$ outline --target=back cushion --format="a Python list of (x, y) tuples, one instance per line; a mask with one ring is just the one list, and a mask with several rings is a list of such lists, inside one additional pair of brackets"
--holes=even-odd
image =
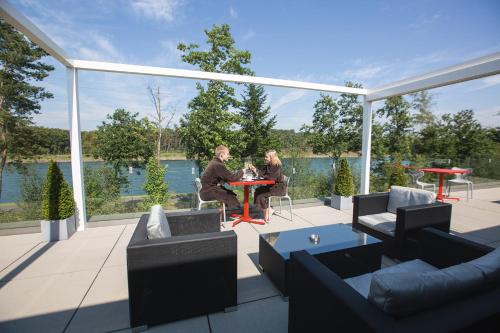
[(160, 238), (171, 237), (171, 233), (169, 225), (164, 211), (162, 205), (155, 205), (150, 209), (150, 213), (149, 218), (147, 223), (147, 227), (148, 239), (155, 239)]
[(464, 263), (439, 270), (415, 273), (401, 272), (403, 273), (374, 273), (372, 279), (368, 296), (368, 300), (384, 311), (396, 317), (405, 316), (446, 302), (472, 291), (481, 286), (485, 281), (482, 271), (469, 263)]
[(387, 211), (392, 213), (395, 214), (397, 213), (397, 208), (401, 207), (408, 206), (410, 201), (410, 193), (411, 189), (406, 187), (396, 186), (392, 186), (389, 195), (389, 200), (388, 204)]
[(412, 206), (416, 205), (429, 204), (435, 202), (436, 195), (432, 192), (424, 190), (418, 189), (412, 189), (410, 195), (410, 200), (409, 205)]
[(481, 270), (488, 281), (500, 280), (500, 248), (496, 248), (495, 250), (481, 257), (474, 260), (467, 262), (470, 264)]

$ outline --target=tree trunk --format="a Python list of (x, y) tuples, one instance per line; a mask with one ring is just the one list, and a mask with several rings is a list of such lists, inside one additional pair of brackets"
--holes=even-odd
[[(2, 194), (3, 175), (3, 171), (6, 164), (7, 158), (7, 149), (6, 147), (1, 151), (0, 156), (0, 199)], [(6, 133), (2, 133), (2, 138), (4, 141), (5, 134)]]

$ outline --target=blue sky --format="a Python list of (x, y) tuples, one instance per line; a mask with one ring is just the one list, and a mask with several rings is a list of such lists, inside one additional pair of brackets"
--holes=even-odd
[[(71, 58), (156, 66), (194, 69), (181, 61), (176, 46), (178, 42), (205, 44), (204, 30), (215, 24), (230, 23), (237, 48), (249, 50), (252, 54), (251, 68), (260, 76), (343, 85), (346, 80), (358, 82), (369, 88), (462, 62), (477, 57), (500, 51), (500, 1), (314, 1), (259, 1), (131, 0), (88, 0), (84, 1), (62, 0), (11, 0), (15, 7), (30, 19), (63, 48)], [(145, 116), (152, 114), (153, 108), (146, 89), (147, 85), (160, 85), (162, 92), (163, 103), (176, 111), (175, 122), (187, 109), (187, 102), (195, 96), (195, 81), (131, 75), (81, 72), (79, 79), (82, 130), (95, 129), (114, 109), (122, 107)], [(491, 77), (432, 90), (436, 100), (433, 110), (436, 114), (457, 112), (472, 107), (483, 126), (500, 126), (500, 75)], [(313, 105), (320, 93), (303, 90), (267, 87), (268, 102), (278, 120), (277, 128), (296, 129), (312, 120)], [(43, 84), (56, 97), (43, 103), (42, 113), (35, 118), (36, 124), (53, 127), (68, 128), (65, 67), (48, 58), (57, 68)]]

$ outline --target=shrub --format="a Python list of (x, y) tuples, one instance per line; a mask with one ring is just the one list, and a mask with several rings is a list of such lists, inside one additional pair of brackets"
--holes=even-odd
[(342, 158), (340, 162), (340, 167), (336, 179), (334, 191), (335, 194), (346, 197), (352, 196), (355, 193), (354, 188), (354, 184), (352, 174), (348, 162), (346, 158)]
[(53, 220), (64, 219), (73, 215), (75, 208), (72, 192), (68, 185), (65, 181), (61, 171), (58, 166), (54, 161), (50, 161), (46, 179), (43, 190), (43, 195), (42, 218), (49, 220)]
[(149, 209), (152, 206), (157, 204), (164, 205), (168, 198), (168, 185), (165, 181), (166, 167), (162, 167), (155, 158), (150, 158), (147, 164), (146, 169), (146, 180), (143, 186), (144, 189), (148, 195), (148, 196), (144, 203), (145, 207)]
[(120, 201), (120, 190), (122, 182), (121, 177), (115, 173), (113, 167), (105, 166), (95, 169), (85, 166), (84, 171), (85, 194), (87, 217), (99, 214), (107, 214), (119, 211)]
[(20, 215), (22, 219), (29, 220), (41, 219), (42, 203), (43, 183), (43, 179), (39, 176), (34, 167), (30, 168), (26, 168), (22, 173), (23, 178), (21, 188), (21, 192), (22, 198), (18, 204), (20, 208)]
[(407, 186), (408, 184), (408, 178), (406, 174), (405, 173), (405, 169), (401, 164), (401, 158), (397, 157), (396, 157), (394, 162), (390, 168), (389, 185), (390, 186), (394, 185), (401, 186)]

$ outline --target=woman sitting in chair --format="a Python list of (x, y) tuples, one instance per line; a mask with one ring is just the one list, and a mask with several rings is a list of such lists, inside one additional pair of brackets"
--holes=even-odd
[(262, 169), (257, 169), (254, 165), (249, 166), (253, 173), (260, 177), (262, 177), (267, 180), (274, 180), (276, 184), (263, 186), (256, 189), (254, 195), (254, 203), (257, 208), (263, 210), (264, 214), (264, 220), (269, 223), (270, 217), (270, 208), (268, 202), (268, 198), (272, 196), (278, 196), (285, 195), (286, 191), (286, 186), (282, 171), (282, 164), (275, 150), (270, 150), (266, 152), (264, 160), (266, 164)]

